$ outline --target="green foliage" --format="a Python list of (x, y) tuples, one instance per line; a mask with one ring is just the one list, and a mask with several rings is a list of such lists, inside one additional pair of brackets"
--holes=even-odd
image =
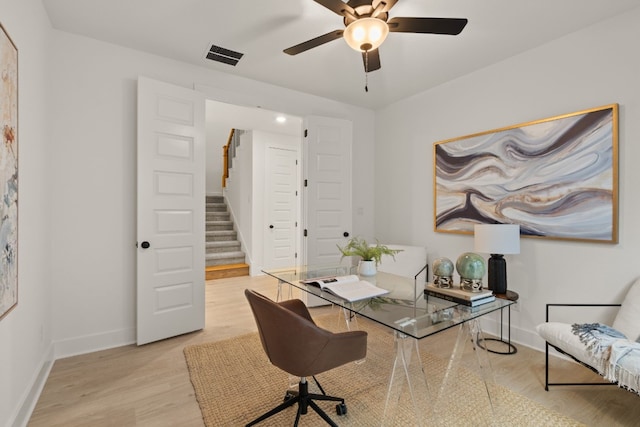
[(380, 244), (377, 240), (375, 245), (368, 244), (366, 240), (355, 236), (354, 238), (350, 239), (346, 246), (341, 248), (338, 244), (337, 246), (341, 253), (343, 258), (347, 256), (358, 256), (362, 258), (362, 260), (369, 261), (375, 261), (376, 266), (380, 263), (383, 255), (387, 255), (391, 256), (395, 259), (395, 254), (402, 251), (388, 248), (387, 246)]

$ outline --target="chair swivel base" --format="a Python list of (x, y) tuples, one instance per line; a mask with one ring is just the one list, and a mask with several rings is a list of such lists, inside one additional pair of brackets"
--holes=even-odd
[(298, 404), (298, 409), (294, 423), (294, 427), (298, 426), (301, 415), (305, 415), (310, 407), (324, 420), (332, 427), (339, 427), (329, 417), (313, 400), (335, 401), (340, 403), (336, 405), (336, 413), (339, 415), (345, 415), (347, 412), (347, 408), (343, 398), (336, 397), (323, 394), (308, 393), (308, 384), (304, 378), (299, 384), (299, 388), (297, 393), (288, 392), (285, 396), (285, 401), (281, 404), (252, 421), (245, 426), (248, 427), (252, 426), (274, 415), (295, 404)]

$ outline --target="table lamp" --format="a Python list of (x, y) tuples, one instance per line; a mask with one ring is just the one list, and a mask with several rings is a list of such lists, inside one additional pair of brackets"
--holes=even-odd
[(506, 262), (502, 255), (507, 254), (516, 254), (520, 253), (520, 229), (519, 225), (511, 224), (477, 224), (474, 228), (474, 249), (476, 252), (489, 253), (490, 257), (488, 261), (488, 288), (497, 294), (506, 294), (507, 290), (507, 277)]

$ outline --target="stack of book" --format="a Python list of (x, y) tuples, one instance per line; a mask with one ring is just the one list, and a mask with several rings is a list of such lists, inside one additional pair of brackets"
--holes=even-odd
[(484, 290), (480, 292), (472, 292), (457, 288), (441, 288), (436, 286), (432, 283), (428, 283), (425, 287), (424, 293), (428, 296), (431, 296), (464, 305), (474, 307), (494, 301), (495, 297), (491, 290)]

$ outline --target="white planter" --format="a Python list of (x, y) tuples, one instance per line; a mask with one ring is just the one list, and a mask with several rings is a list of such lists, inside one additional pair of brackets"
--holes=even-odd
[(358, 270), (359, 274), (363, 276), (372, 276), (376, 275), (376, 268), (375, 261), (367, 261), (361, 260), (360, 262), (359, 260)]

